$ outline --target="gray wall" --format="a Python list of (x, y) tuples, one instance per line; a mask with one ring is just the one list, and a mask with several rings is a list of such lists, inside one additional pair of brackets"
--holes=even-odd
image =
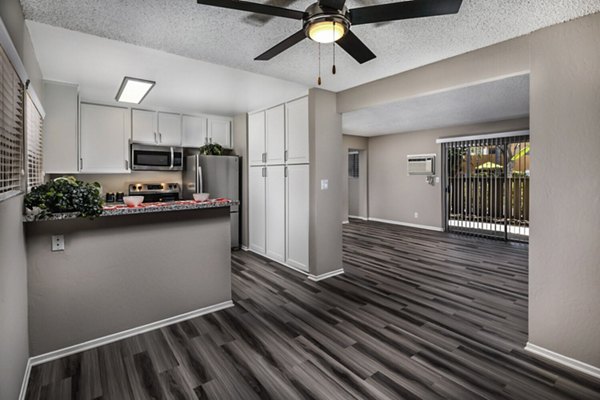
[[(17, 399), (29, 355), (27, 315), (27, 265), (23, 230), (21, 221), (23, 196), (18, 196), (0, 203), (0, 399)], [(32, 82), (32, 86), (40, 99), (42, 95), (41, 72), (34, 53), (29, 33), (25, 25), (22, 10), (19, 0), (1, 0), (0, 5), (0, 17), (5, 25), (28, 73)]]
[[(228, 208), (124, 216), (102, 217), (92, 221), (83, 219), (58, 221), (32, 222), (26, 224), (29, 294), (30, 347), (32, 355), (38, 355), (226, 301), (231, 299), (230, 223)], [(65, 250), (61, 252), (50, 252), (50, 242), (52, 234), (63, 234), (65, 238)]]
[[(341, 172), (345, 159), (339, 150), (342, 146), (341, 115), (336, 112), (336, 94), (331, 92), (318, 89), (311, 89), (308, 96), (309, 104), (310, 191), (309, 242), (309, 253), (310, 273), (314, 275), (320, 275), (342, 268), (342, 215), (340, 208), (344, 203), (343, 188), (346, 177), (342, 178)], [(324, 178), (328, 180), (328, 190), (321, 190), (321, 182)]]
[[(343, 155), (344, 159), (343, 166), (343, 175), (345, 178), (343, 184), (343, 195), (344, 199), (342, 205), (342, 220), (347, 222), (349, 214), (362, 217), (368, 217), (368, 158), (367, 154), (368, 146), (368, 138), (364, 137), (349, 135), (343, 135)], [(348, 176), (347, 162), (349, 149), (360, 150), (359, 161), (359, 178), (352, 178)], [(350, 201), (351, 195), (356, 200), (355, 211), (354, 215), (350, 213)]]
[(532, 155), (530, 264), (529, 339), (532, 343), (600, 368), (600, 347), (597, 342), (600, 329), (600, 271), (598, 264), (600, 249), (598, 245), (600, 220), (600, 188), (597, 175), (599, 159), (596, 154), (599, 147), (600, 69), (598, 38), (600, 34), (600, 13), (534, 32), (528, 35), (338, 93), (338, 112), (344, 112), (390, 102), (404, 98), (493, 79), (530, 72), (530, 111), (532, 147), (536, 149)]
[[(512, 120), (438, 129), (373, 137), (369, 138), (369, 217), (432, 227), (440, 229), (442, 225), (442, 190), (441, 183), (437, 183), (433, 186), (428, 184), (424, 176), (407, 176), (407, 154), (436, 154), (436, 176), (441, 178), (440, 169), (440, 155), (441, 146), (436, 143), (436, 139), (441, 137), (458, 136), (526, 129), (530, 126), (528, 118)], [(418, 212), (418, 219), (413, 215)]]
[(233, 127), (233, 137), (234, 153), (242, 158), (240, 165), (242, 169), (241, 205), (241, 242), (243, 246), (248, 247), (248, 191), (247, 150), (247, 114), (242, 114), (234, 116)]
[(6, 201), (0, 202), (0, 399), (17, 399), (21, 383), (23, 379), (27, 359), (29, 355), (28, 340), (27, 283), (27, 267), (23, 228), (21, 220), (23, 196), (17, 196)]
[(531, 236), (530, 243), (529, 340), (533, 343), (600, 368), (600, 179), (598, 173), (600, 169), (600, 47), (600, 14), (587, 17), (537, 32), (531, 37), (531, 140), (533, 152), (531, 159)]

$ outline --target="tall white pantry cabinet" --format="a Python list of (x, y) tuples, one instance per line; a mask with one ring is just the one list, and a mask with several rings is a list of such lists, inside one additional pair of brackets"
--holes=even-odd
[(291, 267), (307, 272), (309, 271), (309, 250), (308, 246), (309, 228), (309, 163), (308, 96), (248, 115), (249, 213), (249, 249)]

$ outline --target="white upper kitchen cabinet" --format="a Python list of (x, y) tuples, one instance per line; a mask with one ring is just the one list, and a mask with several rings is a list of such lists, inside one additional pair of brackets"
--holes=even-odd
[(136, 142), (152, 144), (159, 144), (157, 128), (157, 114), (155, 111), (135, 109), (132, 109), (131, 113), (132, 127), (132, 140)]
[(215, 143), (220, 145), (225, 148), (232, 148), (232, 120), (230, 119), (215, 118), (209, 117), (208, 120), (208, 136), (211, 143)]
[(80, 173), (129, 173), (129, 140), (130, 136), (128, 114), (128, 108), (81, 103), (80, 110)]
[(265, 154), (265, 112), (261, 111), (253, 114), (248, 114), (248, 157), (250, 165), (262, 165), (266, 163)]
[(46, 114), (43, 125), (43, 156), (44, 172), (60, 174), (71, 173), (77, 173), (79, 167), (78, 144), (78, 112), (79, 102), (77, 85), (48, 81), (44, 81), (44, 107)]
[(285, 166), (281, 165), (279, 166), (270, 166), (266, 167), (266, 255), (271, 258), (280, 262), (285, 262), (285, 221), (286, 217), (285, 196)]
[(309, 132), (308, 97), (304, 97), (285, 104), (286, 112), (286, 162), (289, 164), (300, 164), (309, 163)]
[(162, 145), (173, 145), (180, 146), (182, 141), (182, 122), (181, 115), (174, 113), (158, 112), (158, 143)]
[(249, 167), (248, 186), (248, 207), (249, 229), (249, 248), (257, 253), (264, 254), (266, 250), (266, 225), (265, 227), (266, 218), (265, 179), (266, 167), (255, 167)]
[(265, 133), (266, 131), (266, 158), (267, 164), (274, 165), (279, 164), (283, 164), (285, 160), (285, 108), (283, 104), (276, 107), (266, 110)]
[(184, 115), (182, 117), (182, 146), (187, 147), (198, 148), (206, 144), (207, 136), (207, 119), (203, 117)]
[(287, 208), (286, 219), (286, 264), (307, 272), (309, 271), (309, 205), (309, 164), (302, 165), (293, 165), (287, 166), (286, 181), (286, 204)]

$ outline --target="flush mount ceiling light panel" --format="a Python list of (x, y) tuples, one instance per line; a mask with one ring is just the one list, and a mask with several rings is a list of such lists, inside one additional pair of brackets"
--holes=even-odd
[(139, 104), (146, 96), (149, 92), (154, 86), (156, 82), (137, 78), (128, 77), (124, 77), (123, 81), (120, 87), (116, 96), (116, 101), (121, 102)]
[(302, 21), (302, 29), (295, 33), (254, 59), (257, 60), (269, 60), (306, 38), (321, 43), (336, 43), (358, 62), (362, 64), (375, 58), (375, 54), (355, 35), (350, 31), (351, 25), (358, 25), (458, 13), (463, 0), (414, 0), (355, 8), (350, 10), (345, 5), (345, 0), (321, 0), (308, 6), (305, 11), (293, 10), (275, 6), (238, 0), (197, 0), (199, 4), (239, 10)]

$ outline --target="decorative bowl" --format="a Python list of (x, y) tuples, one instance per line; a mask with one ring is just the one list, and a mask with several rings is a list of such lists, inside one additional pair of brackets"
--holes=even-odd
[(124, 196), (123, 199), (124, 203), (129, 207), (136, 207), (140, 205), (144, 200), (144, 196)]
[(209, 199), (210, 194), (208, 193), (194, 193), (193, 196), (194, 200), (197, 201), (205, 201)]

